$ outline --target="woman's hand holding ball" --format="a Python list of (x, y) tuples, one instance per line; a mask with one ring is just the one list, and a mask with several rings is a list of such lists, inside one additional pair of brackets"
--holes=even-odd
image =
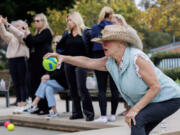
[(57, 67), (61, 65), (61, 64), (64, 60), (64, 56), (57, 53), (47, 53), (44, 57), (44, 58), (55, 57), (57, 58), (58, 62)]

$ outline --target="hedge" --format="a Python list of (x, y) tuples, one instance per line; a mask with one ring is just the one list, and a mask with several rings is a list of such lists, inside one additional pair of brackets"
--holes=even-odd
[(180, 53), (168, 52), (164, 52), (160, 53), (157, 53), (152, 55), (151, 58), (151, 59), (156, 66), (159, 64), (162, 59), (173, 58), (180, 58)]
[(180, 79), (180, 68), (174, 68), (172, 69), (164, 69), (163, 71), (164, 73), (175, 81)]

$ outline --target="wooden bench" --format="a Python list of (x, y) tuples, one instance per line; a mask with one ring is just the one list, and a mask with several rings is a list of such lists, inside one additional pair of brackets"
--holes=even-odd
[[(61, 99), (61, 100), (65, 100), (66, 104), (66, 112), (69, 112), (69, 107), (70, 107), (69, 103), (72, 99), (71, 98), (70, 93), (68, 89), (65, 90), (60, 92), (59, 91), (59, 95)], [(92, 89), (94, 90), (90, 89), (89, 88), (89, 92), (91, 96), (92, 101), (99, 101), (98, 98), (98, 89)], [(107, 90), (107, 101), (111, 101), (111, 95), (110, 92), (111, 94), (110, 90)], [(119, 98), (119, 102), (124, 102), (124, 100), (120, 95)]]
[[(66, 90), (59, 92), (59, 95), (62, 100), (65, 100), (66, 104), (66, 112), (69, 112), (69, 106), (70, 108), (69, 102), (72, 100), (70, 94), (70, 92), (67, 88)], [(92, 99), (92, 101), (99, 101), (98, 98), (98, 89), (88, 89), (89, 92)], [(111, 101), (111, 94), (109, 86), (109, 84), (106, 85), (108, 85), (107, 94), (106, 92), (107, 101)], [(119, 102), (124, 102), (124, 100), (121, 96), (120, 94), (119, 96)], [(93, 72), (94, 71), (89, 71), (88, 74), (88, 76), (92, 76)]]
[[(69, 109), (70, 105), (69, 105), (71, 100), (72, 100), (70, 95), (70, 91), (67, 89), (66, 90), (59, 92), (59, 97), (60, 95), (61, 100), (65, 100), (66, 104), (66, 112), (69, 112)], [(89, 89), (89, 91), (92, 101), (99, 101), (98, 98), (98, 89)], [(107, 90), (107, 94), (106, 92), (107, 97), (107, 101), (111, 101), (111, 94), (110, 90)], [(119, 102), (124, 102), (124, 100), (120, 95), (119, 98)]]
[(9, 107), (9, 91), (11, 82), (11, 78), (10, 74), (8, 70), (1, 70), (0, 73), (0, 82), (2, 78), (4, 80), (6, 85), (5, 89), (2, 89), (0, 86), (0, 94), (1, 94), (5, 95), (6, 99), (6, 107)]

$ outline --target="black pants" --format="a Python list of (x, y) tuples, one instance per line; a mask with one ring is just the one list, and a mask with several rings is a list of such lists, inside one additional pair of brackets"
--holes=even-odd
[[(80, 98), (82, 101), (82, 103), (83, 111), (87, 118), (88, 117), (94, 117), (94, 111), (91, 98), (88, 91), (86, 87), (87, 69), (82, 68), (73, 66), (65, 63), (64, 65), (66, 78), (67, 78), (68, 87), (69, 87), (72, 100), (73, 105), (72, 108), (72, 115), (81, 115), (82, 113), (81, 105), (80, 102)], [(79, 97), (81, 96), (81, 98)], [(79, 95), (80, 93), (80, 96)]]
[(27, 66), (27, 62), (25, 58), (23, 57), (19, 57), (17, 58), (12, 58), (8, 59), (9, 68), (12, 79), (14, 86), (16, 94), (17, 102), (25, 102), (28, 97), (28, 91), (26, 86), (26, 82)]
[(136, 126), (133, 125), (133, 123), (132, 123), (133, 127), (132, 125), (131, 132), (131, 135), (148, 135), (152, 129), (156, 127), (162, 120), (174, 113), (180, 108), (180, 98), (175, 98), (177, 99), (172, 99), (167, 101), (156, 103), (152, 103), (147, 106), (141, 111), (139, 113), (136, 117)]
[[(30, 87), (31, 88), (29, 92), (29, 93), (33, 100), (34, 100), (35, 97), (35, 93), (39, 86), (41, 81), (41, 77), (45, 74), (46, 74), (46, 72), (42, 65), (42, 60), (40, 56), (34, 57), (32, 55), (28, 62), (29, 66), (28, 65), (29, 69), (29, 75)], [(39, 110), (41, 110), (45, 112), (48, 112), (50, 108), (48, 106), (46, 98), (45, 99), (41, 99), (39, 103), (38, 102), (38, 106)]]
[[(107, 112), (107, 101), (106, 96), (107, 86), (108, 76), (109, 78), (110, 84), (111, 96), (112, 94), (111, 101), (111, 114), (115, 115), (118, 106), (119, 98), (119, 92), (111, 76), (108, 72), (99, 71), (95, 71), (96, 76), (98, 85), (99, 92), (98, 96), (99, 100), (99, 104), (102, 117), (103, 116), (105, 116)], [(99, 58), (104, 57), (104, 52), (102, 51), (96, 51), (98, 52), (94, 52), (93, 55), (94, 58)]]

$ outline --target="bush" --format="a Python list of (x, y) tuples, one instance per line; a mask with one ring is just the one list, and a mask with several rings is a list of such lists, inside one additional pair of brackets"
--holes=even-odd
[(159, 64), (162, 59), (173, 58), (180, 58), (180, 53), (168, 52), (163, 52), (161, 53), (153, 54), (151, 57), (151, 59), (156, 66)]
[(174, 68), (172, 69), (164, 69), (163, 71), (164, 73), (175, 81), (180, 79), (180, 68)]

